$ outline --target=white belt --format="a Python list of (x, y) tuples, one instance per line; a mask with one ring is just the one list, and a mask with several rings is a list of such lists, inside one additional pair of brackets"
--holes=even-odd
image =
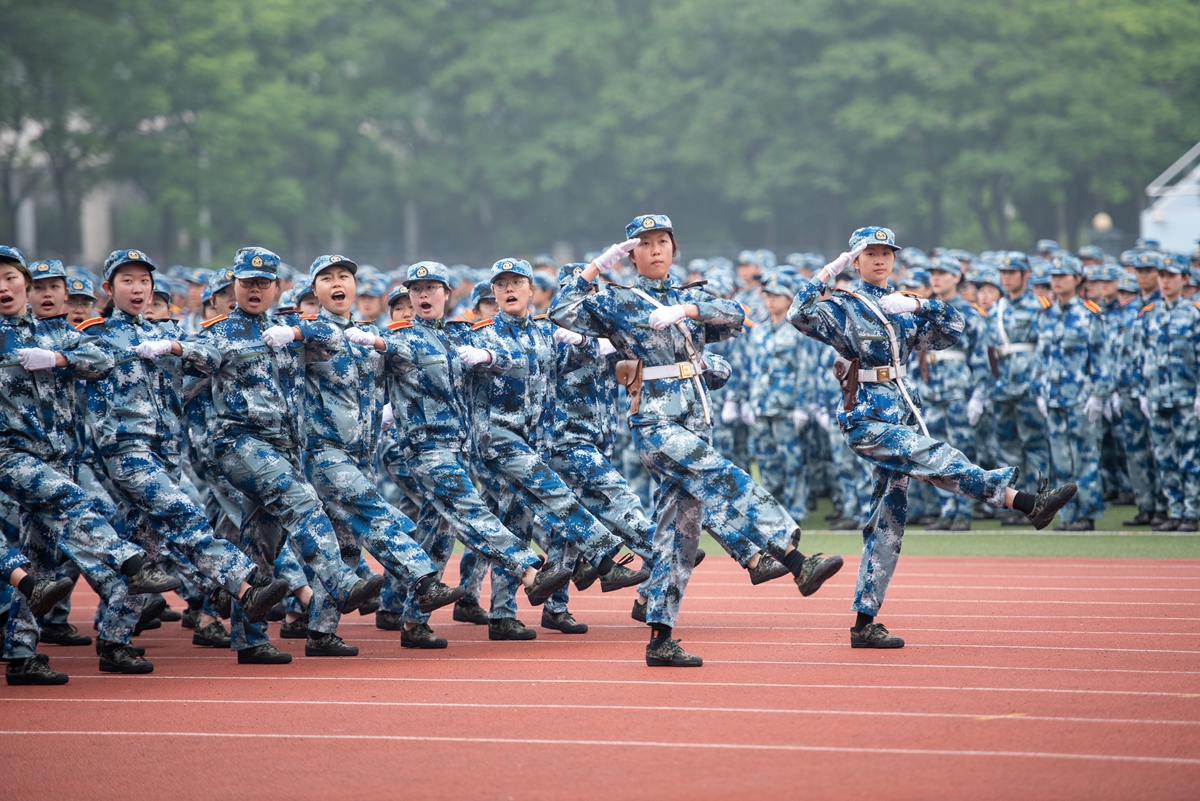
[(1006, 357), (1013, 354), (1018, 353), (1034, 352), (1036, 349), (1036, 345), (1032, 343), (1019, 343), (1004, 345), (997, 349), (998, 353), (1001, 357)]
[(907, 375), (905, 366), (889, 366), (871, 369), (860, 369), (858, 372), (858, 379), (860, 383), (878, 383), (894, 381)]
[(947, 351), (936, 351), (927, 353), (927, 359), (930, 364), (935, 364), (940, 362), (957, 361), (967, 361), (967, 353), (960, 351), (945, 350)]
[(691, 362), (681, 362), (673, 364), (647, 367), (642, 368), (642, 380), (659, 380), (663, 379), (686, 380), (694, 377), (698, 374)]

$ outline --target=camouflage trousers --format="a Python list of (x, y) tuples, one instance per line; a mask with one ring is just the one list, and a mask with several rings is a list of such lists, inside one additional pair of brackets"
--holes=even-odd
[(651, 421), (633, 429), (634, 440), (644, 464), (659, 482), (655, 513), (656, 527), (653, 543), (653, 563), (650, 580), (645, 592), (648, 599), (647, 623), (673, 626), (693, 567), (705, 511), (710, 511), (715, 520), (744, 536), (761, 549), (781, 559), (799, 527), (782, 506), (743, 470), (720, 454), (710, 443), (706, 432), (701, 435), (673, 422)]
[(1200, 515), (1197, 504), (1200, 499), (1200, 464), (1197, 449), (1200, 444), (1200, 425), (1190, 403), (1184, 406), (1167, 407), (1153, 410), (1150, 419), (1150, 434), (1158, 472), (1158, 483), (1167, 502), (1167, 512), (1170, 518), (1196, 520)]
[(872, 512), (863, 529), (864, 542), (852, 610), (876, 616), (882, 604), (899, 557), (907, 516), (909, 479), (913, 478), (938, 488), (953, 492), (998, 508), (1003, 507), (1007, 488), (1014, 483), (1019, 471), (1013, 467), (987, 471), (973, 464), (957, 449), (918, 432), (912, 427), (879, 422), (862, 422), (844, 429), (846, 441), (855, 454), (874, 466), (875, 481), (872, 499)]
[(1099, 469), (1099, 444), (1097, 423), (1089, 422), (1083, 411), (1083, 402), (1073, 406), (1049, 409), (1047, 420), (1051, 452), (1052, 472), (1056, 486), (1072, 480), (1078, 485), (1077, 495), (1060, 511), (1062, 522), (1069, 523), (1081, 519), (1098, 520), (1104, 513), (1104, 504)]
[[(410, 586), (419, 579), (439, 571), (421, 545), (412, 538), (416, 526), (397, 509), (382, 499), (374, 475), (368, 476), (362, 463), (340, 449), (324, 448), (307, 453), (304, 464), (306, 474), (322, 503), (336, 535), (342, 560), (357, 571), (364, 548), (376, 558), (385, 570), (400, 580), (403, 585)], [(319, 585), (314, 585), (309, 622), (310, 631), (335, 633), (340, 617), (337, 601)]]
[(1154, 452), (1151, 446), (1150, 423), (1142, 413), (1137, 399), (1121, 394), (1121, 418), (1114, 421), (1114, 435), (1125, 456), (1127, 470), (1138, 511), (1153, 514), (1163, 510), (1157, 478), (1158, 473)]
[(290, 541), (308, 582), (315, 592), (318, 584), (341, 605), (360, 578), (342, 559), (336, 535), (313, 487), (304, 480), (298, 457), (293, 451), (281, 452), (271, 445), (254, 437), (245, 435), (233, 440), (223, 440), (216, 443), (216, 456), (220, 471), (243, 496), (246, 506), (242, 528), (244, 548), (262, 553), (266, 565), (273, 565), (281, 549), (285, 536)]
[(623, 425), (617, 430), (615, 450), (616, 459), (615, 464), (631, 489), (636, 494), (644, 509), (652, 504), (653, 489), (650, 475), (642, 463), (632, 442), (632, 437)]
[(1016, 399), (994, 400), (994, 422), (998, 446), (997, 463), (1001, 465), (1012, 465), (1020, 468), (1019, 489), (1031, 493), (1036, 492), (1039, 477), (1050, 477), (1050, 454), (1046, 420), (1037, 408), (1036, 397), (1030, 395)]
[(748, 567), (748, 562), (757, 554), (763, 550), (747, 537), (723, 523), (711, 512), (705, 509), (702, 530), (710, 534), (734, 561), (744, 568)]
[[(99, 635), (108, 641), (128, 643), (132, 634), (132, 624), (142, 607), (142, 596), (129, 596), (127, 580), (119, 573), (125, 561), (142, 553), (138, 547), (119, 538), (116, 533), (95, 511), (87, 494), (67, 477), (74, 472), (65, 464), (49, 464), (28, 453), (13, 451), (0, 455), (0, 491), (20, 506), (20, 550), (29, 561), (27, 571), (38, 578), (48, 578), (55, 574), (60, 564), (60, 552), (77, 565), (81, 573), (108, 607), (98, 626)], [(40, 630), (30, 614), (22, 593), (13, 592), (5, 636), (4, 654), (9, 658), (19, 658), (35, 654)]]
[(830, 447), (840, 489), (840, 516), (863, 524), (871, 516), (872, 502), (873, 472), (870, 466), (851, 451), (840, 431), (834, 429), (825, 433), (830, 441)]
[(805, 452), (803, 434), (794, 428), (789, 417), (764, 417), (759, 418), (756, 432), (757, 454), (761, 484), (788, 512), (795, 521), (802, 522), (808, 517), (809, 486), (807, 465), (804, 458)]
[[(380, 483), (388, 485), (387, 490), (382, 492), (385, 498), (411, 520), (418, 522), (423, 498), (419, 489), (409, 474), (406, 463), (397, 445), (382, 453), (378, 461), (379, 466), (388, 478)], [(403, 612), (407, 591), (401, 583), (389, 573), (384, 574), (385, 583), (381, 595), (380, 609), (398, 615)]]
[[(533, 538), (535, 520), (545, 527), (551, 540), (561, 542), (564, 552), (568, 546), (574, 546), (586, 561), (595, 566), (605, 557), (616, 553), (621, 547), (621, 540), (605, 528), (580, 502), (558, 474), (554, 472), (538, 454), (523, 444), (515, 444), (502, 450), (497, 457), (483, 460), (478, 474), (485, 489), (495, 500), (501, 522), (526, 546)], [(491, 617), (496, 619), (516, 616), (516, 594), (519, 587), (518, 577), (493, 571)]]
[[(538, 557), (518, 535), (510, 530), (486, 505), (470, 479), (464, 458), (460, 452), (440, 449), (412, 451), (406, 460), (409, 476), (421, 493), (421, 504), (417, 522), (417, 540), (427, 549), (440, 577), (453, 550), (453, 542), (456, 537), (474, 554), (479, 554), (488, 561), (480, 563), (480, 583), (488, 562), (497, 565), (500, 571), (493, 571), (493, 586), (502, 583), (496, 578), (501, 571), (508, 576), (504, 583), (518, 582), (526, 569), (538, 563)], [(421, 612), (414, 598), (408, 597), (403, 612), (405, 622), (421, 623), (428, 621), (429, 615)], [(473, 597), (478, 597), (478, 584)]]
[[(968, 459), (974, 461), (976, 456), (974, 431), (969, 425), (965, 399), (954, 398), (942, 401), (929, 401), (924, 404), (923, 415), (931, 437), (945, 442), (963, 454)], [(932, 491), (936, 500), (937, 513), (939, 517), (969, 520), (973, 519), (973, 502), (956, 493), (922, 484), (919, 489)]]

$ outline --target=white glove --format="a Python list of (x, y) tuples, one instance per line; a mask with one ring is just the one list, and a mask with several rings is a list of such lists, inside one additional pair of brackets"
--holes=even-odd
[(611, 269), (617, 265), (639, 244), (640, 240), (636, 238), (632, 238), (622, 243), (612, 245), (593, 261), (599, 271), (603, 272)]
[(153, 360), (170, 353), (174, 343), (171, 341), (164, 340), (160, 341), (154, 341), (142, 342), (133, 348), (134, 351), (140, 358)]
[(737, 400), (729, 399), (724, 402), (721, 413), (721, 421), (727, 425), (734, 423), (739, 418), (739, 408)]
[(617, 353), (616, 349), (612, 344), (610, 340), (606, 338), (598, 338), (599, 354), (600, 357), (606, 357)]
[(21, 367), (30, 372), (48, 369), (56, 367), (57, 352), (37, 347), (18, 349), (18, 361)]
[(677, 323), (686, 318), (686, 310), (684, 305), (674, 305), (661, 308), (657, 308), (649, 315), (649, 324), (652, 329), (657, 331), (661, 331)]
[(795, 430), (800, 430), (811, 419), (809, 414), (803, 409), (797, 408), (792, 411), (791, 416), (792, 424)]
[(831, 427), (831, 420), (827, 411), (820, 407), (815, 414), (815, 419), (819, 427), (826, 431), (829, 431)]
[(740, 419), (748, 426), (753, 427), (757, 427), (757, 419), (752, 407), (748, 402), (743, 402), (740, 407)]
[(1121, 397), (1119, 393), (1114, 392), (1110, 399), (1110, 405), (1112, 416), (1110, 419), (1119, 419), (1122, 413), (1122, 404)]
[(458, 347), (456, 351), (458, 358), (468, 365), (472, 366), (489, 363), (491, 360), (491, 355), (488, 350), (465, 345)]
[(374, 334), (355, 327), (351, 327), (343, 330), (343, 335), (346, 341), (362, 346), (375, 347), (377, 336)]
[(553, 338), (556, 342), (575, 346), (580, 345), (586, 340), (585, 336), (569, 330), (565, 328), (557, 327), (553, 334)]
[(278, 349), (284, 347), (295, 340), (295, 332), (291, 326), (280, 325), (270, 327), (263, 332), (263, 340), (269, 347)]
[(1148, 419), (1151, 417), (1151, 412), (1148, 400), (1146, 397), (1142, 397), (1138, 399), (1139, 401), (1139, 408), (1143, 415)]
[(979, 422), (984, 412), (984, 401), (980, 398), (973, 396), (968, 402), (967, 407), (968, 421), (969, 425), (973, 427)]
[(1086, 416), (1089, 423), (1095, 423), (1099, 418), (1101, 414), (1103, 406), (1103, 401), (1098, 395), (1089, 395), (1084, 405), (1083, 411)]
[(905, 314), (914, 313), (920, 310), (920, 301), (916, 298), (896, 292), (885, 296), (879, 302), (881, 308), (887, 315)]
[(382, 411), (382, 430), (387, 431), (395, 426), (395, 420), (392, 405), (389, 403), (383, 406)]
[(831, 262), (825, 265), (824, 269), (829, 279), (832, 279), (849, 267), (854, 261), (866, 248), (869, 242), (864, 242), (851, 251), (843, 253)]
[(1037, 409), (1043, 417), (1048, 417), (1048, 406), (1045, 397), (1039, 395), (1036, 400)]
[(1198, 395), (1194, 401), (1193, 406), (1193, 411), (1196, 416), (1200, 419), (1200, 395)]

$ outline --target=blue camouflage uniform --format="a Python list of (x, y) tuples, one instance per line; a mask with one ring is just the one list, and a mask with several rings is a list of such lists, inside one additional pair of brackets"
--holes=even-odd
[[(699, 289), (682, 287), (670, 277), (661, 280), (638, 276), (633, 286), (611, 284), (602, 292), (592, 294), (590, 283), (577, 275), (564, 286), (550, 308), (554, 323), (584, 335), (607, 338), (624, 360), (641, 360), (642, 381), (639, 408), (628, 417), (638, 455), (659, 483), (655, 512), (656, 528), (653, 544), (653, 565), (649, 584), (646, 623), (673, 627), (695, 560), (705, 509), (726, 526), (748, 537), (760, 548), (781, 559), (799, 527), (782, 506), (747, 474), (711, 445), (712, 419), (711, 397), (703, 378), (704, 364), (697, 364), (707, 345), (740, 334), (745, 314), (739, 302), (715, 298)], [(649, 328), (647, 318), (657, 307), (637, 293), (644, 293), (662, 306), (696, 305), (699, 315), (659, 331)], [(633, 220), (625, 231), (630, 238), (642, 231), (671, 228), (670, 220), (663, 215), (642, 215)], [(645, 371), (661, 369), (665, 377), (647, 378)]]
[[(852, 609), (874, 617), (882, 604), (899, 555), (907, 514), (907, 491), (910, 477), (997, 507), (1004, 506), (1006, 490), (1018, 476), (1016, 467), (987, 471), (969, 462), (961, 452), (918, 431), (918, 412), (904, 396), (913, 397), (905, 366), (914, 350), (937, 351), (954, 345), (963, 332), (964, 320), (956, 308), (935, 299), (921, 301), (918, 312), (887, 317), (896, 339), (896, 359), (890, 351), (888, 331), (872, 309), (891, 291), (858, 280), (849, 291), (837, 289), (828, 301), (820, 301), (829, 286), (815, 279), (803, 284), (789, 311), (788, 320), (808, 336), (832, 346), (844, 360), (859, 360), (860, 380), (849, 409), (840, 405), (837, 420), (852, 451), (876, 467), (872, 514), (863, 529), (864, 545)], [(856, 231), (850, 242), (851, 250), (865, 239), (894, 247), (894, 236), (888, 229), (871, 227)]]

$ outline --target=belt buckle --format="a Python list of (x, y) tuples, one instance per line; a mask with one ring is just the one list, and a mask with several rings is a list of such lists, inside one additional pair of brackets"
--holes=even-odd
[(881, 367), (876, 369), (876, 376), (878, 381), (884, 382), (892, 380), (891, 372), (889, 367)]
[(679, 372), (679, 379), (687, 379), (695, 376), (693, 365), (689, 362), (677, 363), (677, 365)]

